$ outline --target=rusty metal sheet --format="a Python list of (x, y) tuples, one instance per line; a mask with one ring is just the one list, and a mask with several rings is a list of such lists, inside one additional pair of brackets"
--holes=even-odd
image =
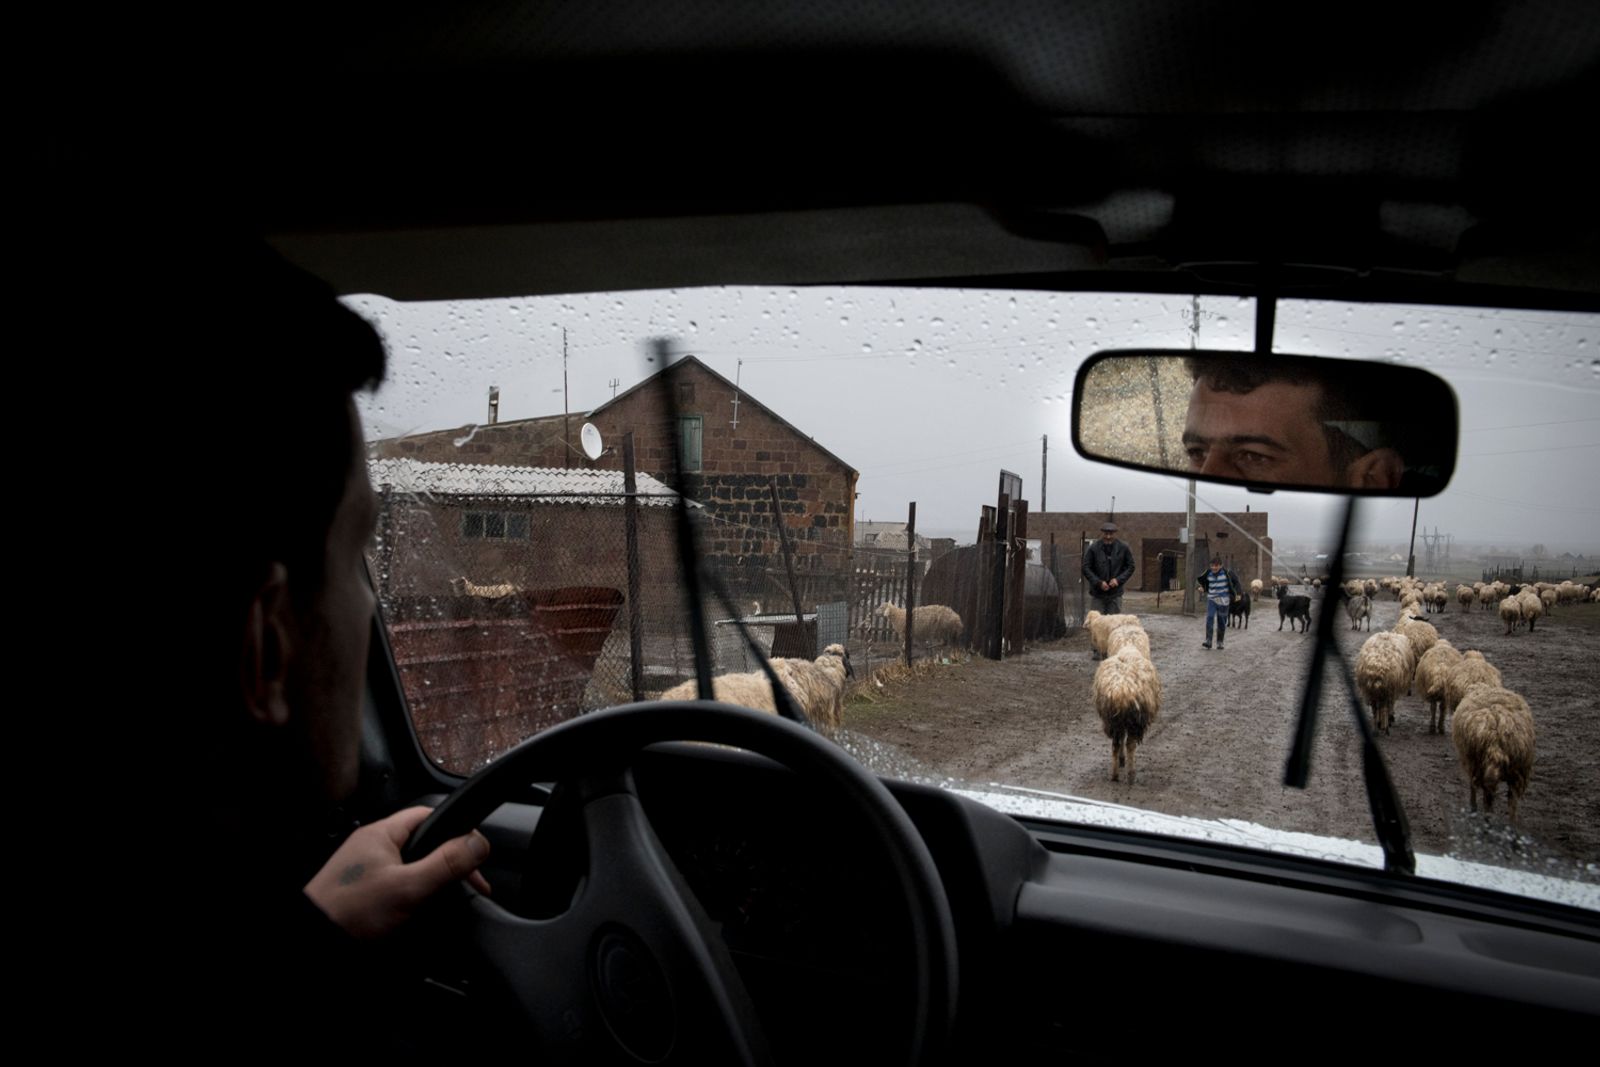
[(600, 651), (623, 603), (621, 591), (600, 587), (573, 587), (533, 591), (494, 600), (478, 597), (416, 598), (416, 602), (394, 604), (388, 631), (405, 695), (423, 748), (431, 759), (453, 771), (470, 772), (542, 729), (576, 716)]

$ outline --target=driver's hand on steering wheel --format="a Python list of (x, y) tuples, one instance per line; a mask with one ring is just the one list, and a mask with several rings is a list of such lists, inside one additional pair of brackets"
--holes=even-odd
[(331, 920), (355, 938), (380, 938), (401, 927), (426, 900), (446, 885), (464, 879), (481, 893), (489, 894), (490, 886), (477, 869), (490, 853), (487, 840), (477, 831), (449, 840), (415, 863), (403, 864), (400, 851), (415, 829), (432, 813), (429, 807), (415, 806), (355, 830), (309, 882), (303, 891)]

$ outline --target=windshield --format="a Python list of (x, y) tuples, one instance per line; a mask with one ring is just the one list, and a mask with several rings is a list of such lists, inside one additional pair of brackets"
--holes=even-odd
[[(1600, 361), (1592, 354), (1600, 316), (1280, 301), (1275, 351), (1421, 365), (1447, 379), (1460, 401), (1460, 462), (1445, 493), (1427, 500), (1362, 501), (1344, 572), (1363, 585), (1349, 594), (1323, 586), (1343, 502), (1337, 497), (1200, 485), (1191, 503), (1185, 479), (1106, 467), (1071, 450), (1071, 382), (1085, 357), (1108, 348), (1249, 349), (1255, 344), (1252, 300), (971, 290), (730, 287), (426, 304), (350, 298), (388, 339), (390, 381), (362, 406), (381, 511), (371, 560), (397, 666), (426, 754), (445, 769), (465, 775), (535, 731), (593, 710), (663, 694), (693, 695), (694, 659), (676, 547), (676, 508), (689, 508), (704, 573), (727, 594), (704, 602), (719, 697), (755, 705), (772, 700), (735, 620), (772, 656), (820, 665), (820, 690), (795, 689), (807, 718), (878, 773), (955, 788), (1005, 811), (1042, 820), (1112, 826), (1381, 866), (1362, 781), (1359, 739), (1340, 672), (1329, 671), (1308, 789), (1281, 784), (1319, 612), (1339, 611), (1338, 640), (1353, 667), (1370, 637), (1415, 614), (1461, 654), (1478, 650), (1531, 713), (1534, 735), (1514, 824), (1504, 784), (1489, 814), (1469, 808), (1470, 744), (1437, 723), (1415, 663), (1380, 743), (1409, 818), (1419, 874), (1600, 907), (1600, 667), (1595, 660), (1600, 513), (1586, 473), (1600, 458)], [(1501, 600), (1525, 590), (1542, 604), (1538, 618), (1503, 619)], [(1137, 643), (1154, 676), (1116, 674), (1127, 643)], [(1108, 615), (1134, 615), (1143, 638), (1099, 632)], [(1112, 742), (1133, 729), (1137, 746), (1118, 760)], [(1134, 727), (1116, 726), (1130, 699), (1141, 706)], [(1208, 600), (1225, 596), (1208, 634)]]

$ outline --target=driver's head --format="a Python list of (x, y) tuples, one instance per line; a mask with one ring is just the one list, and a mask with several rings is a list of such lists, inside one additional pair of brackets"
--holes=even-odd
[(1340, 488), (1393, 489), (1399, 486), (1405, 468), (1399, 453), (1377, 436), (1377, 422), (1363, 420), (1361, 406), (1337, 378), (1290, 362), (1277, 367), (1254, 355), (1236, 359), (1210, 357), (1186, 360), (1194, 382), (1182, 439), (1192, 470), (1198, 474), (1249, 481)]
[(374, 605), (363, 557), (377, 515), (353, 393), (375, 387), (384, 374), (385, 350), (372, 327), (337, 301), (331, 288), (259, 246), (222, 250), (210, 264), (210, 295), (221, 302), (195, 315), (200, 329), (179, 329), (181, 346), (210, 347), (207, 383), (227, 445), (205, 497), (202, 563), (209, 570), (198, 623), (220, 666), (212, 741), (271, 767), (275, 785), (308, 802), (344, 799), (354, 788), (358, 763), (362, 688)]

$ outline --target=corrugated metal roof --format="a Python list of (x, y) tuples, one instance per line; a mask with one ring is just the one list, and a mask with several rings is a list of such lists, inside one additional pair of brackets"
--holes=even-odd
[[(547, 503), (621, 504), (624, 493), (624, 473), (612, 470), (541, 468), (480, 464), (428, 462), (405, 458), (368, 460), (369, 473), (375, 490), (442, 495), (544, 498)], [(640, 472), (635, 475), (640, 506), (669, 507), (677, 497), (671, 488), (648, 474)]]

